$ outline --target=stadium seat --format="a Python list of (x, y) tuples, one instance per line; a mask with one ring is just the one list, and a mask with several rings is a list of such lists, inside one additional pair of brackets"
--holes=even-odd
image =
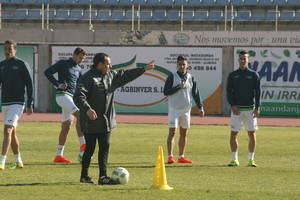
[(119, 4), (125, 5), (129, 5), (134, 4), (134, 0), (119, 0)]
[(215, 4), (217, 0), (202, 0), (202, 4), (209, 5), (214, 5)]
[(241, 5), (245, 4), (245, 0), (231, 0), (231, 3), (234, 5)]
[(216, 3), (218, 5), (228, 5), (232, 2), (229, 0), (216, 0), (215, 4)]
[(83, 19), (84, 17), (84, 10), (80, 9), (72, 9), (70, 12), (70, 18), (73, 19), (78, 19), (76, 20), (80, 19)]
[(179, 21), (180, 19), (180, 10), (178, 9), (176, 10), (168, 10), (167, 13), (167, 19), (170, 21)]
[[(133, 10), (129, 9), (125, 11), (125, 20), (132, 20), (132, 11)], [(137, 17), (136, 12), (134, 12), (134, 18), (136, 21)]]
[(244, 10), (246, 11), (241, 10), (239, 11), (237, 11), (237, 16), (234, 18), (238, 21), (249, 21), (250, 19), (250, 15), (251, 11), (249, 10)]
[[(171, 4), (174, 3), (176, 5), (189, 5), (189, 0), (176, 0), (172, 1), (174, 0), (170, 0), (168, 1), (170, 5)], [(162, 4), (165, 4), (165, 1), (162, 1)]]
[(193, 21), (194, 19), (194, 11), (184, 11), (183, 14), (183, 20), (186, 21)]
[(57, 9), (56, 11), (56, 15), (54, 15), (54, 18), (57, 19), (64, 19), (62, 20), (66, 19), (69, 19), (70, 15), (70, 10), (62, 9)]
[(41, 19), (41, 15), (42, 17), (41, 13), (41, 9), (30, 9), (28, 13), (28, 14), (27, 18), (34, 19)]
[(282, 11), (281, 11), (279, 16), (279, 20), (284, 21), (290, 21), (295, 20), (295, 11), (289, 10), (284, 10)]
[(89, 4), (93, 3), (93, 0), (75, 0), (78, 2), (76, 3), (83, 4)]
[(25, 1), (21, 0), (11, 0), (8, 2), (15, 3), (23, 3)]
[(103, 20), (107, 20), (111, 19), (111, 10), (105, 9), (107, 10), (99, 10), (97, 15), (97, 19)]
[(194, 20), (197, 21), (204, 21), (208, 19), (209, 15), (209, 11), (202, 10), (198, 10), (194, 12)]
[(272, 11), (267, 11), (266, 14), (266, 20), (271, 21), (275, 21), (276, 19), (276, 11), (274, 10), (270, 10)]
[(29, 12), (28, 9), (16, 9), (15, 12), (15, 18), (18, 19), (23, 19), (27, 17)]
[(285, 5), (287, 2), (287, 0), (273, 0), (273, 4), (278, 5)]
[(295, 5), (299, 5), (300, 1), (299, 3), (299, 0), (286, 0), (286, 3), (289, 4)]
[(220, 21), (224, 19), (223, 11), (216, 10), (212, 10), (208, 12), (210, 13), (209, 14), (208, 19), (212, 21)]
[(300, 20), (300, 10), (295, 12), (295, 18), (294, 16), (295, 20)]
[(259, 0), (259, 2), (258, 3), (262, 5), (272, 5), (273, 4), (273, 0)]
[(243, 4), (251, 5), (255, 5), (259, 3), (261, 1), (259, 0), (247, 0), (243, 1), (246, 2)]
[(148, 0), (145, 2), (149, 5), (156, 5), (161, 4), (161, 1), (163, 0)]
[(92, 0), (92, 4), (104, 4), (108, 1), (105, 0)]
[(166, 12), (166, 10), (158, 9), (157, 9), (153, 11), (153, 19), (157, 21), (163, 21), (167, 19)]
[(189, 0), (188, 3), (190, 5), (201, 5), (202, 4), (202, 0)]
[(2, 11), (2, 19), (14, 19), (15, 17), (15, 11), (5, 10), (6, 11)]
[(111, 18), (114, 20), (124, 20), (125, 18), (125, 10), (112, 10), (111, 14)]
[(153, 16), (153, 12), (149, 10), (145, 11), (147, 10), (144, 10), (140, 12), (140, 18), (143, 22), (144, 21), (152, 20)]
[(251, 21), (264, 21), (266, 19), (265, 14), (265, 12), (263, 11), (252, 11), (251, 14)]
[(134, 0), (134, 4), (141, 5), (147, 4), (146, 3), (146, 1), (148, 0)]

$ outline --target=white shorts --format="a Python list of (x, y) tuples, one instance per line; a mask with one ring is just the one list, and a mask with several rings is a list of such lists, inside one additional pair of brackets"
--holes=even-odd
[(170, 128), (177, 128), (179, 126), (186, 129), (190, 128), (190, 127), (191, 113), (190, 115), (191, 110), (190, 109), (186, 111), (187, 110), (181, 110), (169, 109), (168, 116), (168, 124)]
[(56, 101), (58, 105), (62, 108), (62, 112), (61, 121), (64, 122), (70, 120), (72, 121), (73, 119), (73, 113), (74, 113), (79, 110), (77, 106), (75, 105), (72, 97), (68, 95), (64, 95), (60, 96), (56, 96)]
[(231, 131), (238, 132), (240, 131), (241, 127), (242, 123), (243, 124), (246, 130), (249, 131), (255, 131), (258, 129), (257, 122), (257, 118), (254, 118), (253, 115), (253, 110), (248, 110), (250, 111), (240, 111), (240, 114), (238, 115), (233, 115), (235, 114), (231, 113)]
[(24, 105), (14, 104), (10, 105), (2, 106), (3, 119), (4, 125), (10, 125), (16, 127), (17, 127), (19, 118), (20, 118), (24, 110)]

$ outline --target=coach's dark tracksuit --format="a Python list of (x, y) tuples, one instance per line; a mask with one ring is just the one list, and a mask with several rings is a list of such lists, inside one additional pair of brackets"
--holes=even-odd
[[(256, 72), (248, 68), (244, 70), (240, 69), (234, 71), (229, 74), (227, 84), (227, 97), (228, 101), (231, 106), (236, 106), (239, 108), (253, 108), (258, 109), (260, 105), (260, 80), (259, 76)], [(255, 100), (255, 105), (254, 102), (254, 98)]]
[[(110, 134), (111, 131), (116, 128), (116, 124), (114, 102), (114, 91), (118, 88), (135, 79), (146, 71), (142, 68), (138, 68), (129, 70), (109, 71), (107, 75), (102, 75), (97, 69), (93, 68), (87, 72), (80, 78), (73, 98), (76, 105), (80, 110), (80, 124), (86, 140), (86, 149), (83, 156), (81, 177), (87, 176), (91, 158), (93, 154), (97, 139), (99, 146), (98, 163), (100, 172), (99, 177), (107, 175), (106, 172), (109, 148)], [(94, 109), (98, 117), (96, 120), (90, 120), (86, 113), (90, 109)]]
[(2, 99), (2, 106), (17, 104), (21, 105), (25, 105), (25, 87), (27, 94), (27, 99), (26, 108), (33, 108), (33, 85), (31, 76), (29, 72), (29, 67), (27, 63), (16, 57), (12, 57), (14, 58), (7, 59), (0, 62), (0, 81), (2, 92), (1, 101)]
[[(58, 62), (46, 69), (44, 73), (48, 79), (56, 88), (56, 94), (67, 94), (71, 96), (73, 96), (74, 93), (76, 88), (77, 81), (81, 74), (81, 68), (77, 63), (76, 64), (72, 58), (68, 58), (70, 59), (62, 60), (58, 61)], [(60, 84), (67, 84), (67, 86), (66, 90), (61, 90), (63, 89), (58, 88)], [(53, 75), (53, 74), (58, 73), (58, 79), (57, 81)]]

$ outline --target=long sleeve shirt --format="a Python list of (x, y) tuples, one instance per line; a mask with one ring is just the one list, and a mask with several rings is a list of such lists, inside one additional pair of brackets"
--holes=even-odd
[(227, 82), (227, 99), (230, 105), (239, 107), (243, 108), (255, 107), (253, 108), (258, 109), (260, 105), (260, 80), (259, 76), (256, 72), (248, 68), (244, 70), (240, 69), (234, 71), (229, 74)]
[(33, 84), (31, 75), (29, 72), (30, 68), (26, 62), (16, 57), (12, 57), (14, 58), (7, 59), (0, 62), (0, 83), (2, 91), (2, 106), (16, 104), (25, 105), (25, 88), (27, 93), (27, 99), (26, 108), (33, 108)]

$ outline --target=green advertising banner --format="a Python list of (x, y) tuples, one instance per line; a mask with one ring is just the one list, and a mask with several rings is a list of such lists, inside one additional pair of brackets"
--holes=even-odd
[(263, 48), (240, 47), (234, 49), (235, 66), (236, 70), (239, 66), (238, 61), (238, 55), (241, 50), (247, 50), (250, 55), (250, 65), (249, 67), (258, 73), (261, 79), (261, 113), (264, 115), (271, 115), (300, 116), (300, 48), (273, 48), (269, 47)]

